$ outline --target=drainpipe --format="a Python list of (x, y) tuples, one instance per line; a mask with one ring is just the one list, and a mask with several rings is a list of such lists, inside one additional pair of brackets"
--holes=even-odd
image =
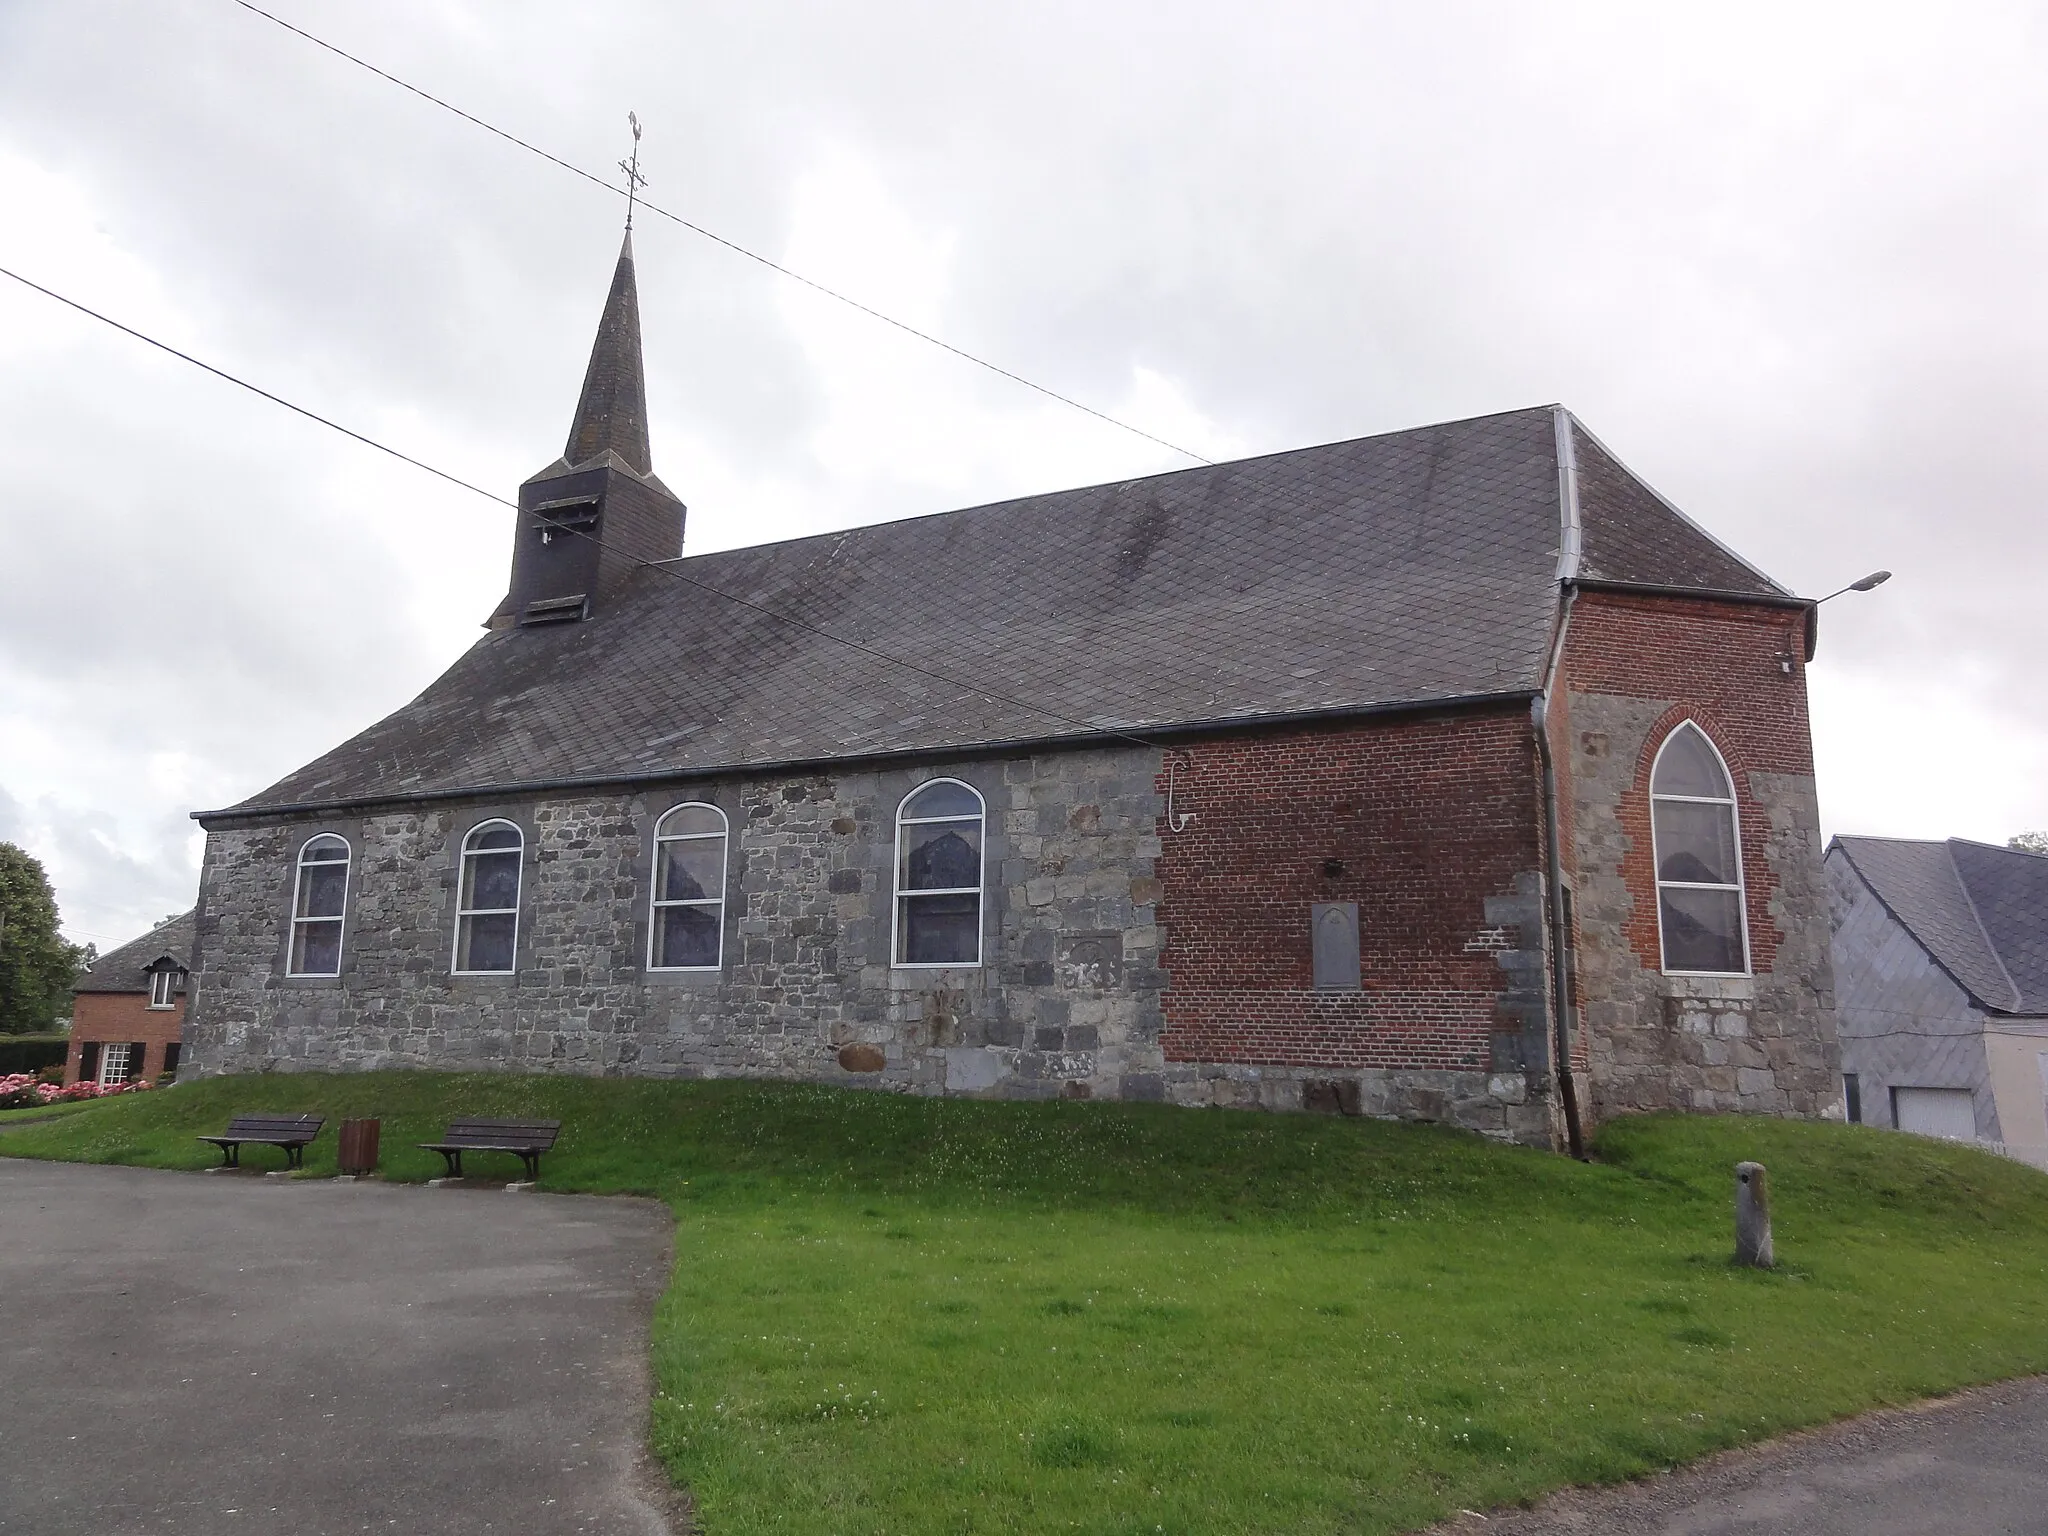
[[(1571, 1064), (1566, 966), (1568, 937), (1560, 851), (1560, 822), (1555, 770), (1547, 732), (1547, 690), (1532, 702), (1531, 715), (1542, 772), (1547, 853), (1546, 883), (1549, 897), (1549, 951), (1555, 1070), (1564, 1112), (1570, 1156), (1582, 1160), (1585, 1156), (1583, 1130)], [(1574, 590), (1567, 588), (1563, 596), (1567, 618)]]
[(1548, 703), (1557, 681), (1576, 589), (1583, 544), (1573, 418), (1561, 405), (1553, 407), (1560, 519), (1559, 555), (1556, 574), (1561, 594), (1557, 625), (1542, 689), (1531, 705), (1532, 724), (1542, 771), (1547, 862), (1549, 961), (1555, 1068), (1571, 1157), (1585, 1159), (1583, 1129), (1571, 1066), (1567, 971), (1569, 933), (1562, 874), (1561, 833), (1556, 774), (1547, 728)]

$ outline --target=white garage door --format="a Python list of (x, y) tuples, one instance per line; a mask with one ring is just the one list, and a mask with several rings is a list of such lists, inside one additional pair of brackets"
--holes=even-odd
[(1977, 1136), (1972, 1093), (1968, 1090), (1899, 1087), (1893, 1090), (1898, 1129), (1947, 1139), (1972, 1140)]

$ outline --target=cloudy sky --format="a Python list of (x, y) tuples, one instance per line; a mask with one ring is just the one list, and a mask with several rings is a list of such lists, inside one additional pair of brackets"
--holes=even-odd
[[(1782, 581), (1816, 596), (1882, 565), (1895, 581), (1828, 606), (1812, 687), (1826, 829), (1995, 840), (2048, 823), (2048, 289), (2048, 32), (2039, 6), (1427, 4), (639, 5), (276, 0), (266, 8), (582, 167), (611, 168), (637, 109), (653, 200), (741, 244), (1210, 458), (1266, 451), (1561, 399), (1651, 483)], [(239, 800), (411, 697), (469, 642), (504, 588), (510, 514), (276, 409), (0, 278), (0, 832), (46, 859), (72, 936), (117, 943), (193, 899), (201, 840), (186, 813)], [(0, 264), (503, 494), (558, 454), (618, 241), (619, 200), (222, 0), (0, 0)], [(651, 217), (636, 232), (657, 471), (690, 503), (690, 547), (711, 549), (1175, 467), (1187, 461), (880, 326), (678, 226)]]

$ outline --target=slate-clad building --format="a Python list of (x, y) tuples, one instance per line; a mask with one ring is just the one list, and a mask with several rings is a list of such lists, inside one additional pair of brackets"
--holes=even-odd
[(2048, 855), (1954, 839), (1941, 842), (1842, 835), (1827, 848), (1845, 1091), (1849, 1119), (1875, 1125), (2000, 1145), (2014, 1155), (2048, 1169)]
[(809, 1078), (915, 1091), (1325, 1108), (1447, 1121), (1535, 1144), (1561, 1135), (1561, 1048), (1586, 1117), (1659, 1105), (1819, 1114), (1836, 1105), (1838, 1064), (1804, 683), (1814, 611), (1670, 508), (1559, 407), (1543, 407), (724, 553), (682, 557), (685, 508), (651, 471), (631, 244), (622, 252), (564, 456), (522, 486), (508, 596), (475, 646), (415, 701), (243, 804), (207, 813), (191, 1055), (204, 1070), (404, 1065)]

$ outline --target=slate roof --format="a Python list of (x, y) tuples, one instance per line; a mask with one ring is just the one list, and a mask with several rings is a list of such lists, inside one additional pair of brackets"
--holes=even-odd
[[(1562, 511), (1558, 423), (1575, 432), (1586, 570), (1601, 579), (1797, 601), (1702, 533), (1621, 466), (1558, 407), (1545, 406), (682, 560), (639, 570), (600, 596), (585, 623), (492, 630), (411, 704), (227, 813), (376, 803), (424, 795), (776, 767), (868, 755), (935, 754), (1053, 739), (1534, 694), (1540, 687), (1558, 608)], [(926, 677), (838, 642), (845, 640), (943, 675)], [(802, 629), (708, 589), (815, 627)]]
[[(74, 982), (74, 992), (111, 993), (144, 993), (149, 991), (148, 968), (157, 960), (167, 955), (189, 970), (196, 946), (196, 910), (170, 919), (136, 939), (96, 958), (90, 970), (79, 971)], [(185, 986), (181, 979), (176, 990), (183, 993)]]
[(1945, 842), (1839, 836), (1833, 842), (1888, 910), (1979, 1006), (1996, 1012), (2028, 1016), (2048, 1015), (2048, 856), (1956, 839)]

